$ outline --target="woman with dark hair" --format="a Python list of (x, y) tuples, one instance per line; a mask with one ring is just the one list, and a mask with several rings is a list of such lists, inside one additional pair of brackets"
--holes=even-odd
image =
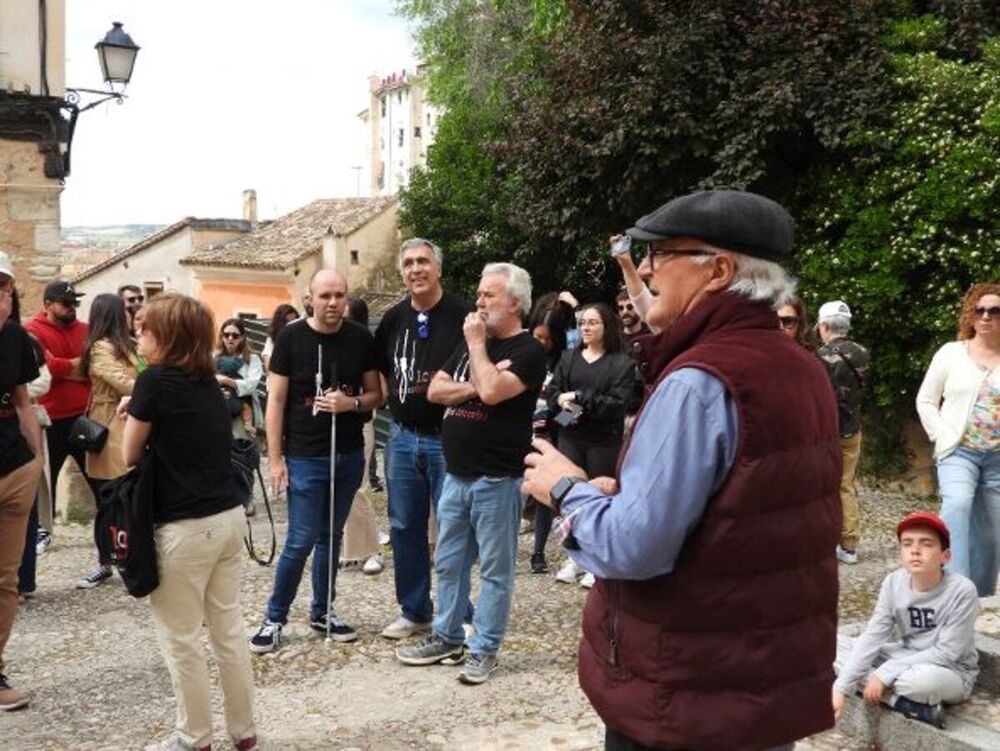
[(217, 663), (227, 729), (238, 751), (256, 751), (257, 744), (253, 710), (253, 677), (244, 629), (240, 593), (244, 522), (230, 463), (232, 439), (229, 415), (215, 376), (212, 346), (214, 335), (212, 314), (200, 301), (178, 294), (159, 294), (146, 308), (138, 348), (150, 366), (138, 376), (127, 410), (122, 457), (130, 467), (143, 462), (143, 471), (155, 473), (154, 534), (160, 582), (149, 598), (160, 648), (170, 674), (177, 707), (175, 735), (146, 749), (157, 751), (209, 748), (212, 741), (212, 699), (208, 666), (201, 644), (201, 631), (205, 623)]
[(792, 338), (803, 347), (811, 352), (817, 348), (812, 340), (812, 330), (809, 323), (806, 306), (800, 298), (793, 296), (787, 303), (776, 310), (781, 332)]
[[(130, 331), (128, 316), (122, 299), (115, 294), (100, 294), (92, 302), (89, 314), (88, 331), (80, 361), (80, 372), (88, 375), (91, 385), (91, 395), (86, 417), (108, 428), (108, 437), (101, 451), (97, 453), (86, 452), (85, 469), (96, 497), (104, 484), (128, 471), (122, 459), (122, 440), (125, 423), (115, 418), (116, 409), (122, 398), (130, 395), (141, 366)], [(111, 552), (107, 538), (94, 519), (94, 537), (98, 554), (98, 565), (76, 583), (77, 589), (92, 589), (112, 577)]]
[(264, 371), (262, 358), (250, 350), (244, 321), (238, 318), (228, 318), (220, 327), (215, 359), (217, 372), (216, 379), (231, 406), (233, 436), (237, 438), (251, 438), (255, 433), (255, 428), (263, 425), (263, 417), (257, 390)]
[[(581, 348), (564, 353), (545, 392), (549, 407), (556, 412), (555, 420), (560, 426), (557, 444), (559, 451), (584, 470), (589, 477), (613, 476), (623, 437), (626, 412), (633, 409), (638, 376), (633, 360), (625, 351), (625, 342), (621, 322), (609, 306), (603, 303), (584, 305), (579, 323), (581, 335)], [(556, 576), (559, 581), (574, 582), (579, 572), (571, 559)], [(587, 573), (581, 581), (581, 587), (593, 586), (593, 576)]]
[(950, 531), (952, 556), (948, 570), (972, 578), (981, 597), (994, 595), (1000, 563), (1000, 282), (974, 284), (964, 297), (958, 323), (958, 340), (945, 344), (935, 353), (916, 398), (917, 410), (926, 433), (934, 443), (939, 489), (942, 498), (941, 517)]
[(301, 317), (295, 307), (289, 304), (279, 304), (275, 309), (272, 315), (267, 331), (267, 337), (261, 353), (265, 371), (269, 369), (270, 358), (273, 351), (274, 343), (279, 333), (287, 324), (299, 319)]

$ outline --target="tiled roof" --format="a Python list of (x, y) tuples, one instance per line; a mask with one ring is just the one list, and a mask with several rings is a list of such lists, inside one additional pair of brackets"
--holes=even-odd
[(186, 227), (190, 226), (194, 229), (221, 230), (237, 230), (248, 231), (251, 226), (247, 220), (223, 219), (199, 219), (192, 217), (187, 217), (165, 228), (114, 254), (104, 261), (93, 266), (78, 274), (70, 280), (75, 283), (82, 281), (150, 247), (171, 236)]
[(349, 235), (393, 206), (397, 200), (393, 195), (386, 197), (323, 199), (315, 201), (223, 246), (198, 250), (180, 261), (184, 265), (261, 269), (286, 269), (321, 249), (324, 236), (329, 231), (338, 236)]

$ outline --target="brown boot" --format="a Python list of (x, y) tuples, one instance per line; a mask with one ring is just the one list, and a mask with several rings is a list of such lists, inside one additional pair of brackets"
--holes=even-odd
[(29, 696), (24, 692), (18, 690), (11, 687), (6, 676), (0, 674), (0, 711), (6, 711), (18, 709), (26, 706), (29, 702)]

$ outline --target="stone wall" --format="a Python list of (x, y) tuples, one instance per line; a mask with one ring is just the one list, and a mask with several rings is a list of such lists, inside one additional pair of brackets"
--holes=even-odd
[(59, 180), (46, 178), (43, 169), (43, 157), (36, 142), (0, 139), (0, 248), (12, 255), (23, 312), (29, 315), (40, 309), (42, 291), (46, 283), (58, 276), (60, 269), (61, 249), (60, 226), (60, 198), (62, 186)]

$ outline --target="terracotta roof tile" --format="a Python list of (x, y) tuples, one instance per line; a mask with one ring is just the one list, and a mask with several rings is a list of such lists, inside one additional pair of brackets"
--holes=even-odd
[(382, 213), (397, 202), (396, 196), (387, 197), (322, 199), (313, 202), (224, 245), (200, 250), (181, 260), (182, 265), (266, 269), (286, 269), (321, 249), (323, 238), (328, 230), (339, 236), (349, 235)]

